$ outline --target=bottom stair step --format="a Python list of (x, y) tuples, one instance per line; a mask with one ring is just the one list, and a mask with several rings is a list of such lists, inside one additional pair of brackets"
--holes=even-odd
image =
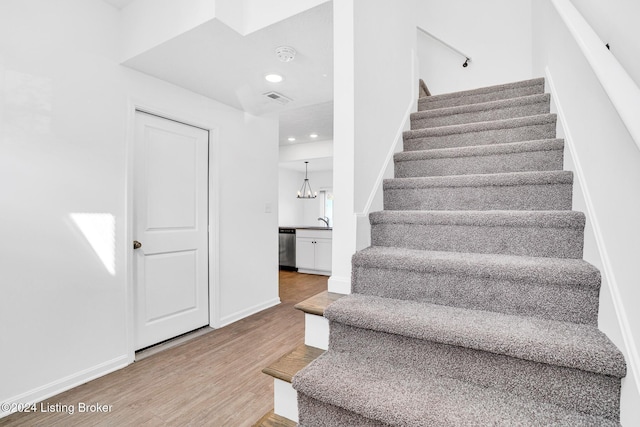
[(299, 423), (301, 427), (350, 425), (369, 426), (393, 425), (402, 426), (467, 426), (506, 425), (533, 426), (547, 425), (562, 426), (619, 426), (616, 421), (567, 410), (551, 404), (534, 402), (498, 390), (477, 386), (454, 379), (441, 376), (432, 376), (416, 379), (389, 363), (366, 360), (344, 353), (329, 351), (296, 375), (293, 379), (293, 386), (298, 391)]
[(292, 377), (311, 362), (324, 353), (324, 350), (302, 344), (285, 354), (275, 362), (262, 370), (262, 372), (273, 377), (287, 382), (291, 382)]
[[(298, 420), (297, 395), (291, 384), (292, 377), (311, 362), (324, 353), (324, 350), (302, 344), (280, 357), (278, 360), (262, 370), (262, 372), (274, 378), (274, 417), (265, 416), (266, 420), (261, 419), (256, 426), (272, 427), (294, 425)], [(284, 420), (292, 422), (294, 424), (277, 424)]]
[(331, 303), (336, 301), (345, 295), (326, 291), (323, 291), (295, 305), (294, 308), (295, 308), (309, 314), (313, 314), (319, 316), (323, 316), (325, 310)]
[(609, 419), (619, 419), (620, 380), (627, 373), (624, 357), (605, 335), (594, 326), (517, 316), (378, 297), (351, 294), (330, 305), (324, 314), (330, 321), (330, 352), (345, 354), (372, 365), (387, 365), (391, 369), (402, 372), (401, 381), (409, 380), (418, 383), (440, 375), (476, 387), (498, 390), (520, 398)]
[(275, 414), (272, 410), (266, 414), (251, 427), (296, 427), (298, 424), (295, 422), (284, 417)]

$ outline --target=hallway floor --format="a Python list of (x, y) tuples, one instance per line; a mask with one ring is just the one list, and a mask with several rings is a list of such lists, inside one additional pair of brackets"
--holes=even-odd
[[(115, 372), (48, 399), (36, 405), (37, 413), (14, 414), (0, 420), (1, 426), (179, 426), (187, 425), (202, 426), (250, 426), (273, 407), (273, 378), (261, 373), (262, 369), (304, 340), (304, 314), (292, 307), (297, 303), (327, 289), (327, 277), (280, 271), (280, 296), (282, 303), (228, 326), (197, 337), (185, 343), (152, 355)], [(79, 413), (80, 403), (91, 405), (98, 404), (108, 412)]]

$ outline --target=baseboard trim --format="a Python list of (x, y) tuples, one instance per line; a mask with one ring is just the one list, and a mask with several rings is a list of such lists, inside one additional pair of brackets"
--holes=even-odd
[(309, 269), (299, 268), (298, 267), (297, 272), (306, 274), (321, 275), (327, 276), (331, 276), (331, 272), (326, 270), (315, 270)]
[(408, 105), (398, 128), (396, 132), (394, 140), (387, 153), (383, 164), (379, 172), (375, 182), (372, 188), (367, 201), (362, 211), (360, 212), (356, 212), (356, 215), (368, 217), (377, 194), (381, 190), (386, 174), (387, 176), (389, 169), (391, 172), (391, 176), (393, 176), (394, 161), (394, 154), (400, 150), (398, 148), (403, 141), (403, 134), (409, 125), (412, 112), (417, 104), (417, 98), (413, 97)]
[(557, 110), (558, 122), (565, 134), (565, 143), (572, 158), (575, 176), (581, 187), (586, 208), (585, 214), (591, 223), (602, 265), (603, 274), (607, 279), (609, 292), (614, 306), (618, 323), (624, 344), (625, 352), (632, 376), (640, 394), (640, 356), (632, 332), (632, 328), (629, 322), (621, 297), (618, 284), (609, 256), (600, 225), (588, 187), (580, 160), (576, 155), (577, 151), (570, 130), (567, 126), (566, 116), (558, 98), (552, 75), (548, 67), (545, 67), (545, 77), (552, 97)]
[(344, 294), (351, 294), (351, 282), (350, 278), (335, 276), (332, 275), (328, 280), (328, 291), (330, 292)]
[(220, 319), (220, 324), (212, 327), (218, 328), (226, 326), (251, 315), (255, 314), (259, 312), (277, 305), (281, 303), (280, 298), (275, 298), (268, 301), (248, 308), (224, 317)]
[[(95, 366), (73, 374), (50, 383), (5, 400), (3, 403), (10, 403), (33, 404), (39, 402), (83, 384), (123, 368), (130, 364), (128, 355), (122, 355), (118, 357)], [(15, 410), (0, 410), (0, 418), (5, 417), (15, 412)]]

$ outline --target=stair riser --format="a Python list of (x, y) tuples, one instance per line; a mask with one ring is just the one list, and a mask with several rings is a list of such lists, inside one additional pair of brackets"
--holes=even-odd
[(428, 117), (422, 118), (418, 115), (414, 115), (411, 119), (411, 129), (418, 129), (480, 122), (515, 118), (524, 117), (549, 113), (549, 102), (539, 102), (527, 105), (501, 108), (495, 109), (433, 117)]
[(337, 352), (357, 352), (359, 358), (366, 360), (390, 361), (409, 377), (415, 378), (442, 375), (481, 386), (501, 390), (543, 403), (550, 403), (567, 409), (617, 420), (620, 395), (620, 380), (609, 376), (574, 369), (528, 361), (521, 359), (468, 348), (459, 347), (353, 327), (336, 322), (331, 322), (330, 348)]
[(488, 227), (476, 226), (404, 224), (383, 223), (371, 225), (371, 245), (436, 251), (497, 254), (542, 257), (567, 258), (582, 259), (583, 237), (583, 230), (568, 228), (508, 227), (492, 226)]
[(599, 289), (584, 286), (554, 285), (542, 283), (534, 277), (529, 280), (510, 280), (506, 278), (496, 278), (478, 277), (460, 274), (430, 273), (392, 268), (382, 268), (373, 265), (369, 266), (354, 265), (352, 275), (352, 292), (389, 298), (416, 301), (465, 308), (541, 318), (551, 320), (597, 325), (599, 297)]
[(502, 173), (532, 171), (540, 171), (563, 170), (563, 150), (547, 150), (545, 151), (501, 154), (479, 156), (423, 159), (425, 160), (395, 161), (395, 177), (400, 178), (457, 175)]
[(384, 210), (571, 210), (572, 184), (524, 185), (472, 187), (441, 187), (419, 188), (384, 188)]
[(485, 130), (480, 130), (461, 133), (454, 133), (450, 134), (411, 138), (404, 138), (403, 142), (405, 151), (410, 151), (470, 146), (527, 141), (532, 140), (551, 139), (555, 138), (555, 130), (556, 126), (554, 122), (510, 128), (504, 128)]
[(339, 407), (322, 402), (306, 395), (302, 393), (298, 393), (298, 407), (300, 408), (299, 427), (316, 427), (339, 426), (376, 427), (388, 427), (388, 424), (375, 421), (361, 416), (353, 412), (347, 411)]
[(418, 111), (422, 111), (427, 110), (473, 104), (494, 101), (544, 93), (544, 85), (534, 85), (530, 86), (512, 88), (480, 94), (475, 94), (471, 95), (445, 99), (437, 99), (437, 97), (429, 97), (418, 99)]

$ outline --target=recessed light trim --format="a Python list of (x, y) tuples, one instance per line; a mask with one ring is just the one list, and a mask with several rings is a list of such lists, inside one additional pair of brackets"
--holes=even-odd
[(297, 140), (296, 139), (295, 137), (289, 137), (288, 140), (289, 142), (293, 142)]
[(265, 80), (271, 83), (279, 83), (283, 81), (283, 76), (282, 76), (278, 74), (273, 73), (265, 75)]
[(308, 136), (311, 138), (317, 138), (318, 136), (318, 134), (316, 133), (312, 133)]

